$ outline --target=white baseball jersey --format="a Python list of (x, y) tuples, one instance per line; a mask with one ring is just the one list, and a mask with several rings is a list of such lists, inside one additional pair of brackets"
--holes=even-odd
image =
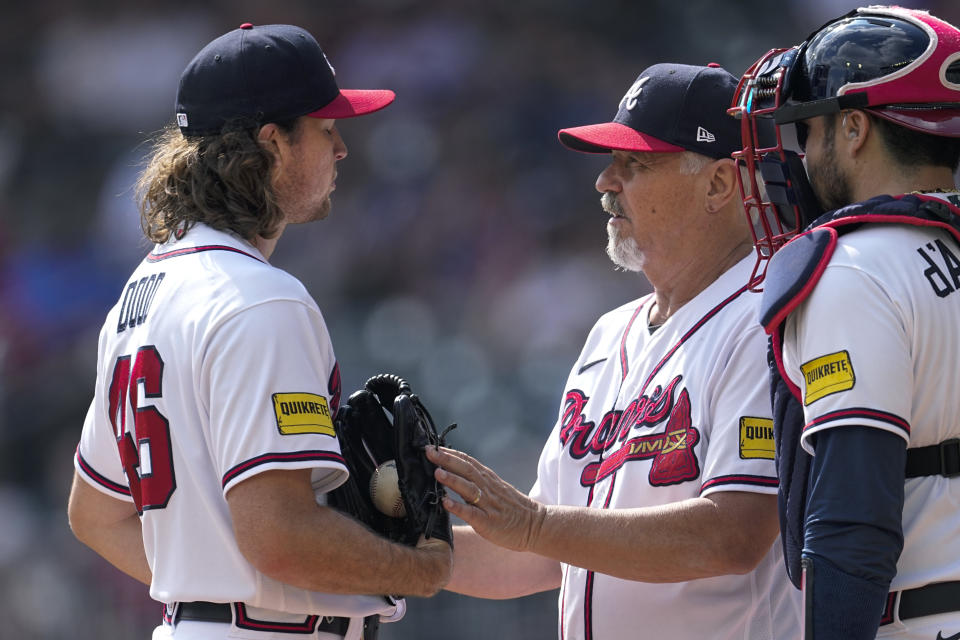
[[(590, 333), (581, 354), (569, 376), (560, 418), (542, 452), (533, 497), (546, 503), (611, 508), (633, 508), (669, 504), (719, 491), (740, 491), (776, 494), (778, 485), (773, 458), (773, 430), (766, 365), (766, 339), (757, 317), (759, 297), (746, 288), (754, 260), (752, 255), (731, 268), (651, 334), (647, 322), (653, 296), (634, 301), (602, 316)], [(647, 628), (664, 638), (794, 639), (800, 628), (800, 593), (787, 580), (779, 544), (775, 542), (757, 568), (746, 575), (731, 575), (671, 584), (654, 584), (620, 579), (564, 564), (560, 600), (559, 638), (565, 639), (606, 640), (639, 637)]]
[[(946, 230), (907, 225), (875, 224), (841, 235), (829, 263), (811, 295), (789, 317), (784, 327), (783, 361), (786, 374), (804, 395), (805, 427), (801, 443), (809, 453), (816, 454), (809, 436), (820, 431), (845, 425), (863, 425), (892, 432), (903, 438), (909, 447), (921, 447), (960, 437), (960, 394), (955, 390), (960, 352), (960, 246)], [(937, 475), (906, 479), (903, 517), (904, 546), (891, 587), (895, 591), (960, 578), (960, 479)]]
[(320, 614), (354, 617), (395, 611), (383, 598), (315, 593), (283, 584), (258, 572), (239, 552), (225, 495), (235, 484), (266, 470), (310, 468), (316, 493), (332, 490), (347, 478), (332, 420), (340, 399), (339, 370), (321, 312), (299, 280), (269, 264), (253, 246), (236, 236), (198, 224), (181, 239), (156, 246), (129, 278), (100, 332), (96, 387), (75, 457), (75, 468), (87, 482), (110, 496), (134, 502), (141, 515), (145, 555), (153, 573), (150, 595), (159, 602), (190, 601), (241, 602), (251, 607), (300, 614)]

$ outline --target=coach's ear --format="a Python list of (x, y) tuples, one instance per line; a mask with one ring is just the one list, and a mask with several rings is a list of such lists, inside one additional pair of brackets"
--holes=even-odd
[(714, 161), (704, 167), (703, 174), (708, 183), (705, 195), (705, 209), (712, 214), (721, 210), (735, 197), (739, 198), (740, 194), (737, 176), (737, 167), (735, 161), (731, 158), (723, 158)]

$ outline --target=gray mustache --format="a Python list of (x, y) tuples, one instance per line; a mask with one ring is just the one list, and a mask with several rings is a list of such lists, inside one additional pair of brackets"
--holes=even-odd
[(611, 192), (605, 192), (601, 198), (601, 206), (605, 212), (620, 216), (623, 216), (623, 211), (617, 200), (615, 195)]

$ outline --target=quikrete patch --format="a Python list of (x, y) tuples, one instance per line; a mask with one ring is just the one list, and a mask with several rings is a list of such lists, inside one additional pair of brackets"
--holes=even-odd
[(286, 435), (309, 434), (319, 434), (335, 436), (335, 431), (327, 399), (319, 395), (307, 393), (278, 393), (272, 395), (278, 428), (281, 434)]
[(774, 459), (774, 431), (772, 419), (746, 416), (740, 418), (740, 435), (739, 454), (742, 459)]
[(825, 355), (805, 363), (801, 367), (805, 383), (804, 404), (808, 405), (828, 395), (853, 388), (855, 381), (854, 371), (848, 351), (845, 350)]

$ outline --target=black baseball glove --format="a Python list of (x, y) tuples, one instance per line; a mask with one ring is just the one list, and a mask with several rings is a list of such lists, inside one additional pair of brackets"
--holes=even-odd
[[(439, 434), (429, 413), (406, 381), (396, 375), (382, 374), (370, 378), (361, 389), (353, 393), (337, 413), (335, 421), (337, 434), (350, 476), (344, 484), (328, 494), (328, 504), (351, 515), (379, 533), (394, 541), (415, 547), (421, 536), (442, 539), (452, 546), (453, 540), (449, 516), (441, 503), (445, 490), (434, 478), (435, 465), (428, 460), (424, 453), (425, 446), (443, 446), (446, 433), (457, 425), (452, 425)], [(375, 507), (370, 495), (370, 480), (377, 468), (391, 459), (395, 461), (405, 512), (402, 517), (393, 517), (383, 514)]]

